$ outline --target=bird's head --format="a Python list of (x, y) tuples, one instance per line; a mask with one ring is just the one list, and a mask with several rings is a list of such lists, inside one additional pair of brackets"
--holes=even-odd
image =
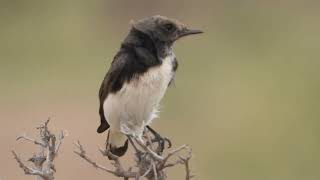
[(187, 27), (187, 26), (180, 22), (176, 20), (167, 18), (167, 17), (156, 15), (158, 16), (154, 16), (143, 19), (136, 22), (132, 22), (132, 26), (139, 31), (140, 31), (146, 34), (151, 38), (154, 40), (163, 42), (171, 44), (182, 37), (195, 34), (204, 33), (200, 30), (192, 29)]

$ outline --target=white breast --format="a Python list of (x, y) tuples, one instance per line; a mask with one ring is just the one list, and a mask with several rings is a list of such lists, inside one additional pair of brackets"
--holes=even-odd
[(157, 117), (157, 115), (159, 104), (165, 93), (169, 83), (173, 76), (172, 66), (172, 62), (175, 58), (174, 54), (173, 54), (163, 59), (163, 63), (159, 66), (150, 68), (149, 70), (142, 75), (133, 78), (129, 83), (125, 83), (121, 89), (121, 90), (114, 94), (109, 94), (107, 98), (104, 103), (104, 108), (105, 116), (107, 120), (110, 125), (111, 129), (123, 132), (123, 133), (132, 135), (137, 137), (141, 137), (145, 126), (151, 123), (152, 120)]

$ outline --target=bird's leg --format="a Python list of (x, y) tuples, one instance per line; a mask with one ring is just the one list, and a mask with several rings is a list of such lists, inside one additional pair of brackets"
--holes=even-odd
[(136, 152), (137, 153), (141, 153), (141, 151), (137, 148), (132, 139), (132, 136), (128, 135), (127, 136), (127, 137), (130, 143), (133, 147)]
[(110, 144), (109, 140), (110, 134), (110, 130), (109, 130), (107, 135), (106, 144), (106, 151), (110, 151)]
[(150, 141), (153, 142), (158, 142), (159, 145), (158, 148), (159, 155), (161, 155), (165, 147), (165, 142), (169, 143), (168, 144), (168, 148), (170, 148), (172, 144), (171, 145), (171, 141), (168, 138), (164, 137), (163, 137), (153, 129), (149, 126), (146, 126), (149, 131), (153, 134), (154, 137), (155, 138)]

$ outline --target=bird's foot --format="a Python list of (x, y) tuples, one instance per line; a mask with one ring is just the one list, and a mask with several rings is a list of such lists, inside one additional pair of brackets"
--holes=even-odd
[(160, 156), (163, 152), (165, 148), (166, 143), (168, 144), (168, 148), (169, 148), (171, 147), (171, 143), (170, 139), (166, 138), (167, 137), (158, 136), (151, 140), (152, 143), (158, 143), (158, 146), (157, 151)]
[(172, 145), (171, 141), (169, 141), (171, 140), (165, 137), (163, 137), (149, 126), (147, 126), (147, 129), (153, 134), (154, 138), (152, 140), (151, 138), (151, 143), (158, 143), (158, 146), (156, 152), (160, 155), (162, 154), (165, 148), (166, 143), (168, 144), (168, 148), (170, 148)]

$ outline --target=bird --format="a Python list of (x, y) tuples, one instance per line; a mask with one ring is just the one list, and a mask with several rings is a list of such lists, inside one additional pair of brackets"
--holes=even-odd
[(164, 16), (157, 15), (131, 22), (131, 27), (128, 34), (122, 42), (119, 50), (116, 54), (101, 84), (99, 92), (99, 106), (100, 124), (97, 130), (99, 134), (109, 129), (107, 140), (107, 147), (112, 154), (120, 157), (124, 155), (128, 148), (128, 136), (141, 140), (145, 129), (148, 128), (155, 136), (160, 137), (158, 133), (150, 127), (153, 120), (158, 117), (160, 101), (164, 96), (167, 89), (173, 83), (178, 66), (178, 62), (173, 51), (173, 44), (179, 39), (186, 36), (203, 33), (201, 30), (190, 28), (177, 20), (168, 18)]

